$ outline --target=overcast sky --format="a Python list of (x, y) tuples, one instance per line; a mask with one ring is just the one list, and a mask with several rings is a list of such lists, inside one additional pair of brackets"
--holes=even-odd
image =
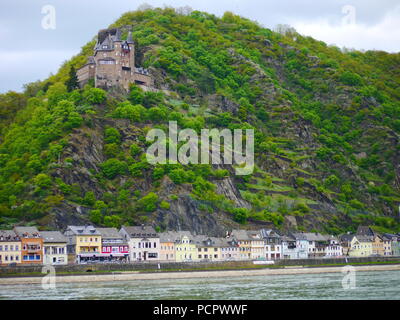
[[(226, 11), (231, 11), (256, 21), (268, 28), (272, 28), (279, 24), (288, 24), (296, 28), (298, 32), (335, 45), (359, 49), (375, 49), (396, 52), (400, 52), (400, 0), (325, 0), (319, 1), (299, 0), (160, 0), (135, 1), (131, 0), (0, 0), (0, 92), (11, 90), (21, 91), (22, 84), (45, 78), (51, 73), (56, 73), (61, 63), (79, 52), (81, 47), (95, 36), (98, 30), (107, 27), (125, 12), (133, 10), (145, 2), (156, 7), (170, 6), (177, 7), (188, 5), (196, 10), (206, 11), (220, 16)], [(43, 20), (48, 12), (42, 13), (43, 7), (49, 4), (55, 8), (55, 29), (43, 29)], [(50, 20), (45, 20), (45, 25), (49, 26)]]

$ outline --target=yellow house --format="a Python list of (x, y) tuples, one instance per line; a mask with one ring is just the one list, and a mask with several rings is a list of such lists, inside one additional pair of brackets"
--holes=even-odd
[(227, 243), (224, 243), (223, 239), (216, 238), (203, 236), (198, 236), (194, 238), (197, 249), (197, 256), (198, 260), (209, 261), (223, 261), (222, 254), (222, 248), (227, 246)]
[(228, 234), (228, 238), (234, 239), (238, 244), (239, 246), (239, 259), (242, 260), (250, 260), (252, 257), (252, 253), (251, 255), (252, 249), (252, 240), (246, 230), (233, 230), (232, 232)]
[(384, 256), (391, 256), (393, 255), (392, 250), (392, 243), (390, 237), (387, 237), (385, 234), (382, 238), (383, 242), (384, 252)]
[(197, 261), (197, 249), (193, 237), (191, 233), (187, 231), (180, 231), (178, 232), (170, 232), (175, 240), (175, 256), (176, 262), (184, 262)]
[(11, 230), (0, 230), (0, 265), (6, 265), (14, 263), (19, 264), (21, 263), (21, 247), (22, 249), (21, 241), (17, 234)]
[(352, 240), (349, 252), (349, 256), (352, 257), (367, 257), (372, 255), (373, 253), (373, 248), (374, 238), (370, 236), (359, 235), (355, 235)]
[(68, 227), (64, 234), (68, 238), (67, 250), (69, 255), (75, 255), (76, 260), (78, 263), (85, 262), (91, 262), (99, 260), (101, 255), (102, 239), (101, 234), (97, 231), (95, 227), (91, 226), (68, 226)]
[(373, 238), (374, 240), (372, 245), (373, 249), (373, 255), (385, 256), (384, 242), (383, 238), (380, 235), (376, 234), (375, 234)]
[(247, 231), (248, 235), (251, 240), (250, 245), (251, 243), (251, 259), (265, 259), (266, 255), (265, 245), (264, 244), (264, 240), (261, 235), (262, 234), (258, 231)]

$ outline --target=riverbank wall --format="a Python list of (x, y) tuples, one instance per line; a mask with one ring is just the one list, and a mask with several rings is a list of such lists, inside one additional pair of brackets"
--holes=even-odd
[[(337, 265), (344, 264), (354, 265), (385, 264), (400, 263), (400, 257), (368, 257), (364, 258), (350, 258), (328, 259), (312, 259), (290, 260), (278, 260), (272, 265), (254, 264), (253, 261), (235, 261), (213, 262), (169, 262), (151, 263), (145, 262), (126, 264), (88, 264), (80, 265), (76, 264), (66, 265), (54, 266), (56, 273), (63, 274), (86, 274), (92, 272), (96, 273), (123, 272), (144, 272), (167, 271), (225, 270), (250, 269), (289, 267), (313, 267)], [(0, 267), (0, 277), (38, 274), (42, 274), (43, 265), (18, 265), (16, 266), (8, 266)]]
[[(205, 282), (210, 279), (233, 278), (235, 277), (240, 278), (256, 276), (300, 275), (305, 274), (348, 273), (348, 271), (339, 266), (328, 266), (324, 267), (301, 267), (281, 268), (247, 269), (203, 271), (189, 271), (187, 270), (179, 272), (147, 272), (141, 273), (135, 272), (117, 273), (101, 274), (63, 275), (54, 277), (54, 283), (82, 283), (128, 281), (152, 281), (192, 279), (206, 279)], [(0, 277), (0, 292), (2, 286), (21, 284), (21, 285), (32, 284), (39, 284), (48, 283), (46, 277), (42, 275), (41, 277), (37, 276)], [(382, 264), (380, 265), (359, 265), (353, 268), (353, 272), (375, 272), (400, 271), (400, 264)]]

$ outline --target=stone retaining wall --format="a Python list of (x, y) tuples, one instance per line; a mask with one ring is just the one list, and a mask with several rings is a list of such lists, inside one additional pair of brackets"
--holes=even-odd
[[(177, 270), (182, 271), (186, 270), (207, 269), (225, 269), (260, 268), (251, 261), (230, 261), (228, 262), (174, 262), (146, 263), (146, 262), (127, 264), (109, 264), (73, 265), (55, 266), (56, 272), (86, 273), (95, 271), (99, 272), (103, 271), (107, 272), (111, 271), (120, 272), (129, 272), (149, 270)], [(347, 258), (333, 259), (312, 259), (290, 260), (281, 260), (275, 261), (275, 266), (316, 266), (333, 264), (381, 262), (400, 262), (400, 257), (368, 257), (366, 258)], [(10, 266), (0, 267), (0, 275), (15, 274), (42, 273), (42, 266), (38, 265), (19, 265), (11, 267)]]

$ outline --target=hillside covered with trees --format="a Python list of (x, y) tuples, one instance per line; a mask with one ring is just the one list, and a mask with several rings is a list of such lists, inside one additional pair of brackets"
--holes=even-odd
[[(377, 231), (400, 232), (400, 55), (374, 51), (344, 51), (288, 29), (278, 34), (256, 23), (228, 12), (221, 18), (202, 12), (179, 14), (172, 8), (144, 10), (126, 13), (110, 27), (121, 27), (124, 37), (132, 30), (137, 49), (136, 60), (154, 76), (157, 92), (145, 92), (134, 85), (128, 94), (118, 90), (104, 91), (89, 85), (82, 89), (77, 88), (76, 72), (93, 53), (94, 39), (84, 46), (81, 53), (62, 65), (58, 73), (45, 80), (26, 85), (23, 93), (10, 92), (0, 95), (0, 228), (9, 228), (16, 224), (34, 224), (43, 229), (62, 228), (69, 224), (91, 223), (100, 226), (148, 223), (160, 230), (175, 229), (218, 235), (228, 228), (264, 226), (283, 230), (316, 231), (333, 234), (355, 230), (360, 224), (373, 226)], [(145, 134), (152, 128), (167, 129), (171, 120), (177, 121), (180, 128), (191, 128), (199, 132), (203, 128), (255, 129), (256, 169), (251, 176), (236, 176), (233, 166), (191, 165), (170, 164), (150, 166), (144, 153), (148, 145)]]

